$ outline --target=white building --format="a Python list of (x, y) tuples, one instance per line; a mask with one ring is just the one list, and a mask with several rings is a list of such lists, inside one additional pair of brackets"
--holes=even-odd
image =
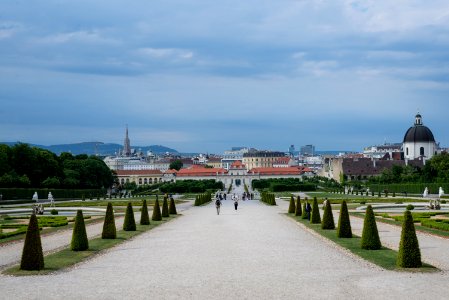
[(404, 156), (405, 160), (413, 160), (419, 158), (425, 161), (433, 157), (437, 152), (437, 145), (434, 136), (432, 132), (428, 127), (424, 126), (422, 120), (422, 116), (418, 113), (415, 117), (415, 122), (414, 126), (410, 127), (407, 131), (404, 137), (403, 144), (403, 148)]

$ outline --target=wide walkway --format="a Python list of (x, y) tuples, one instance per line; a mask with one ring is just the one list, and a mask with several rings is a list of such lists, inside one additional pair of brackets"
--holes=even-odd
[(241, 201), (238, 210), (234, 210), (232, 201), (226, 200), (223, 205), (221, 215), (216, 215), (214, 204), (192, 208), (183, 212), (183, 216), (135, 238), (67, 271), (47, 276), (15, 277), (0, 276), (0, 299), (217, 299), (439, 299), (446, 299), (449, 294), (449, 276), (447, 272), (426, 274), (386, 271), (352, 257), (306, 231), (296, 223), (284, 215), (284, 204), (274, 208), (255, 201)]

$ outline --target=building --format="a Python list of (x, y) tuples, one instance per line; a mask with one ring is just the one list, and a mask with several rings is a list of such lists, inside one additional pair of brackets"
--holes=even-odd
[(295, 160), (290, 157), (280, 157), (274, 161), (272, 166), (275, 168), (286, 168), (291, 167), (296, 165), (296, 164)]
[(128, 134), (128, 127), (126, 124), (126, 130), (124, 142), (123, 156), (129, 157), (130, 155), (131, 157), (131, 151), (130, 140)]
[(222, 167), (228, 170), (232, 164), (236, 161), (238, 161), (242, 162), (243, 160), (243, 156), (244, 154), (249, 152), (249, 149), (245, 147), (233, 147), (229, 150), (225, 151), (223, 157), (221, 161), (222, 165)]
[(414, 126), (410, 127), (407, 131), (404, 136), (403, 144), (403, 148), (404, 156), (406, 161), (415, 159), (420, 158), (424, 160), (424, 161), (432, 158), (437, 152), (437, 145), (433, 134), (431, 130), (427, 127), (423, 125), (422, 116), (418, 113), (415, 117), (415, 121)]
[(273, 164), (278, 158), (286, 156), (283, 152), (271, 151), (263, 151), (253, 150), (243, 154), (243, 164), (246, 165), (247, 170), (250, 170), (254, 168), (269, 168), (273, 167)]
[(131, 183), (134, 182), (137, 186), (149, 184), (153, 184), (158, 183), (163, 181), (163, 173), (159, 170), (116, 170), (117, 177), (119, 184)]
[(222, 168), (222, 158), (220, 157), (209, 157), (206, 162), (207, 165), (212, 167), (215, 168)]
[(305, 145), (300, 148), (300, 155), (303, 156), (314, 156), (315, 154), (315, 146), (313, 145)]
[(379, 159), (383, 158), (386, 154), (388, 154), (393, 157), (394, 153), (398, 153), (402, 152), (402, 143), (385, 143), (382, 145), (378, 145), (366, 147), (363, 152), (364, 157), (371, 158), (375, 158)]
[(295, 155), (295, 147), (294, 145), (290, 145), (288, 152), (290, 157), (294, 157)]

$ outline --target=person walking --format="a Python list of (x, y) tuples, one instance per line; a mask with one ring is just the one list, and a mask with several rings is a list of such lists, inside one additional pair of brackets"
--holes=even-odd
[(307, 202), (306, 207), (307, 219), (310, 220), (310, 214), (312, 209), (310, 204), (311, 203)]
[(234, 200), (234, 205), (236, 211), (238, 207), (238, 197), (235, 197)]
[(215, 202), (217, 213), (218, 216), (220, 213), (221, 202), (219, 198), (217, 198)]

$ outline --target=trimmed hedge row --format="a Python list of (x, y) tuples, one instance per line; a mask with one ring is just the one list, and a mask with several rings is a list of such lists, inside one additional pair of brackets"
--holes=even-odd
[(306, 183), (302, 182), (299, 178), (289, 178), (285, 179), (279, 178), (281, 179), (268, 179), (252, 180), (252, 188), (261, 190), (264, 189), (268, 189), (272, 192), (295, 191), (316, 191), (316, 184)]
[(212, 201), (212, 194), (210, 193), (203, 193), (205, 194), (201, 194), (197, 195), (195, 199), (194, 206), (199, 206), (209, 202)]
[(34, 193), (37, 192), (39, 196), (39, 199), (43, 200), (47, 199), (48, 194), (50, 191), (55, 199), (70, 198), (75, 198), (82, 199), (83, 197), (87, 199), (91, 197), (96, 198), (99, 196), (103, 196), (107, 193), (106, 189), (51, 189), (43, 188), (45, 189), (22, 188), (0, 188), (0, 194), (2, 194), (2, 200), (28, 199), (31, 201)]
[(261, 201), (269, 205), (277, 205), (275, 199), (275, 194), (264, 192), (261, 195)]
[(449, 191), (449, 183), (415, 183), (411, 184), (369, 184), (370, 190), (377, 193), (379, 192), (383, 192), (386, 190), (391, 193), (395, 192), (396, 193), (401, 193), (405, 192), (415, 194), (422, 194), (427, 186), (428, 190), (429, 188), (429, 193), (434, 194), (438, 194), (439, 188), (442, 187), (445, 191)]

